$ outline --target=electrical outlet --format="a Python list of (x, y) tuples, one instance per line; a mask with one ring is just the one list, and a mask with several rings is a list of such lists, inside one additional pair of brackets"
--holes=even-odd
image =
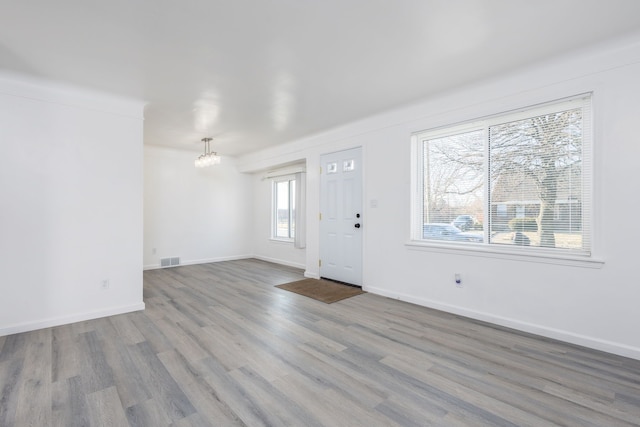
[(109, 284), (109, 279), (105, 279), (100, 282), (100, 289), (105, 290), (109, 289), (110, 283)]
[(156, 255), (157, 251), (157, 250), (156, 248), (152, 248), (152, 255)]

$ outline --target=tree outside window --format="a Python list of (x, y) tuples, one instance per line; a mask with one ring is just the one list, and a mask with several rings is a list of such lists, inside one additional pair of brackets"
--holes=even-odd
[[(576, 251), (586, 255), (590, 252), (589, 226), (590, 192), (584, 189), (591, 184), (589, 163), (591, 142), (590, 96), (570, 100), (493, 117), (465, 125), (418, 133), (420, 188), (424, 198), (416, 204), (423, 214), (419, 216), (422, 224), (416, 224), (420, 240), (447, 240), (499, 245), (515, 245), (547, 249)], [(427, 235), (426, 231), (447, 224), (457, 226), (445, 235)]]

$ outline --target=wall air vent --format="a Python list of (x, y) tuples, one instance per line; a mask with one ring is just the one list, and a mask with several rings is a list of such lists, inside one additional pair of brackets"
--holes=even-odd
[(171, 267), (180, 265), (180, 258), (178, 257), (173, 257), (169, 258), (164, 258), (160, 259), (161, 267)]

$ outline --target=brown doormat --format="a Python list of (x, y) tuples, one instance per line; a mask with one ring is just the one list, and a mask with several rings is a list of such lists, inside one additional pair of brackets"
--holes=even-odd
[(275, 286), (277, 287), (292, 292), (309, 297), (328, 304), (348, 298), (357, 295), (367, 293), (360, 288), (337, 283), (332, 281), (321, 279), (304, 279), (302, 280)]

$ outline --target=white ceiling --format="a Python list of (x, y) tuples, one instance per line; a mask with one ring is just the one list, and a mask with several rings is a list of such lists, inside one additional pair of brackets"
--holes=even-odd
[(201, 137), (214, 136), (213, 148), (223, 155), (237, 155), (272, 145), (286, 142), (446, 90), (523, 66), (539, 60), (640, 29), (640, 0), (224, 0), (0, 0), (0, 69), (62, 81), (145, 100), (145, 143), (199, 151)]

